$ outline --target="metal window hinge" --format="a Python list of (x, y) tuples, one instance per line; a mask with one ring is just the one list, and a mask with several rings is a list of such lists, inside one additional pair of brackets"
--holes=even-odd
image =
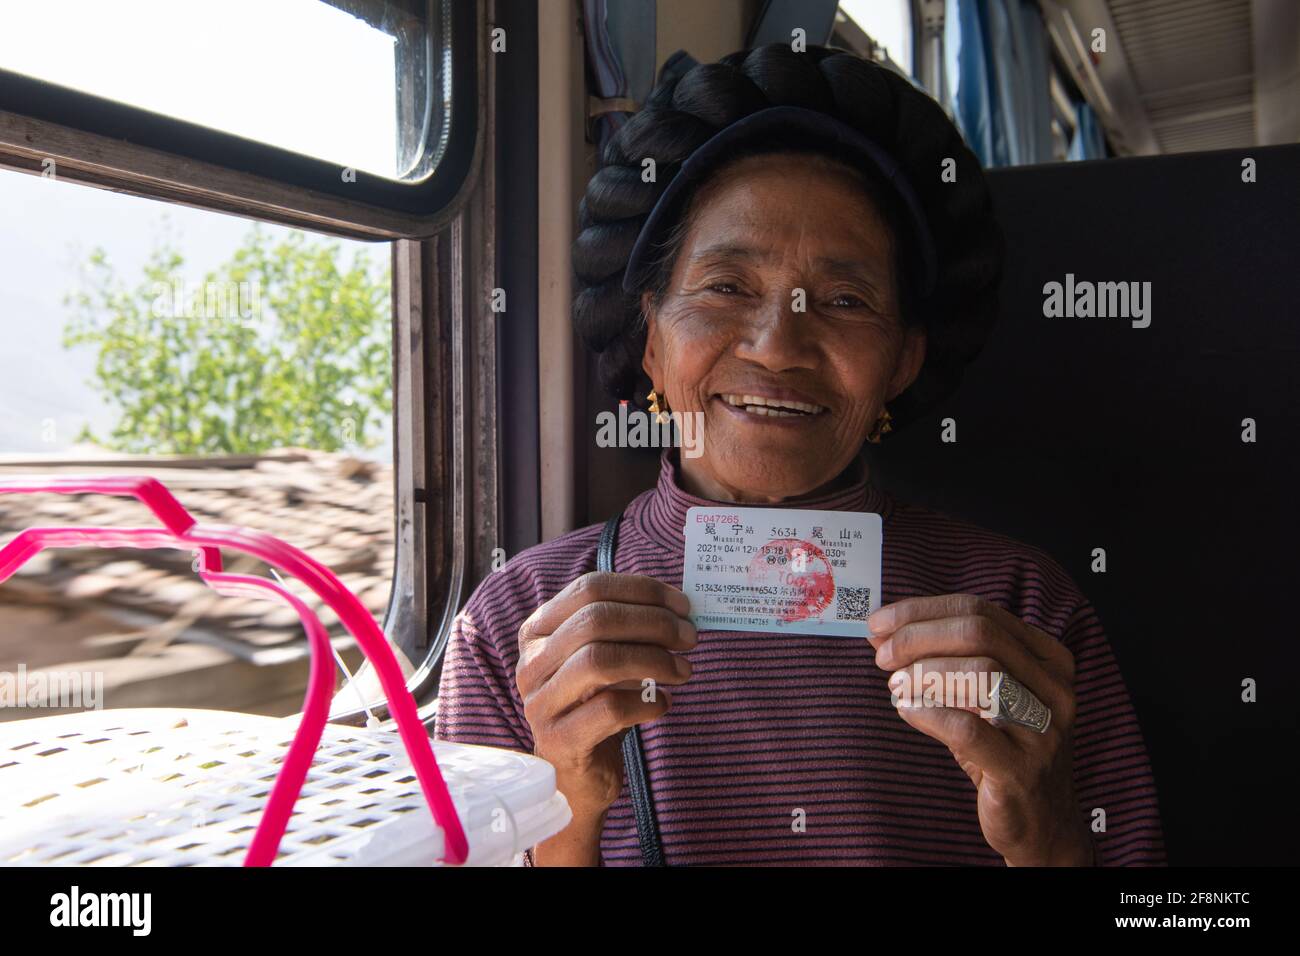
[(921, 7), (921, 20), (923, 33), (928, 36), (942, 35), (945, 22), (945, 0), (922, 0)]

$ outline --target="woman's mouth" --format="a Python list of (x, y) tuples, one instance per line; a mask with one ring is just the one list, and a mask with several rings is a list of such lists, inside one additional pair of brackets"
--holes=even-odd
[(825, 407), (817, 404), (787, 399), (778, 399), (740, 393), (736, 394), (721, 394), (716, 397), (738, 413), (748, 416), (764, 417), (770, 419), (812, 419), (827, 411)]

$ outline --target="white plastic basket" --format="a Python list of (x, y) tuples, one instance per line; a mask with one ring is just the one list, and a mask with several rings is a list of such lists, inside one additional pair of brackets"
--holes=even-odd
[[(206, 710), (128, 709), (47, 717), (0, 725), (0, 865), (188, 866), (241, 864), (298, 719), (280, 719)], [(276, 858), (275, 865), (435, 865), (443, 855), (443, 833), (435, 823), (396, 733), (328, 724)], [(556, 791), (553, 767), (539, 758), (500, 749), (433, 741), (435, 755), (468, 838), (470, 865), (508, 865), (529, 847), (563, 829), (571, 817), (565, 798)]]

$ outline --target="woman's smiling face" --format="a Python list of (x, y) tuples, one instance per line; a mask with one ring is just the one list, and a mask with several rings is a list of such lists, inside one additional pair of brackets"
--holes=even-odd
[(644, 369), (673, 412), (704, 414), (702, 455), (680, 458), (684, 482), (690, 491), (719, 500), (772, 502), (813, 492), (835, 479), (858, 453), (885, 405), (916, 378), (924, 358), (924, 334), (902, 324), (895, 278), (893, 238), (887, 223), (853, 171), (830, 159), (808, 154), (782, 153), (746, 157), (728, 165), (698, 190), (665, 293), (658, 301), (648, 291), (641, 302), (648, 322)]

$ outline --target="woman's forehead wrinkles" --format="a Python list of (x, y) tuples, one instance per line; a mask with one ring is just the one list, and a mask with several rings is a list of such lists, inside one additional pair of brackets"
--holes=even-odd
[[(825, 208), (812, 204), (782, 208), (750, 201), (734, 201), (708, 205), (695, 219), (688, 244), (697, 247), (688, 255), (688, 261), (724, 258), (752, 260), (783, 257), (795, 248), (820, 257), (848, 262), (864, 262), (888, 255), (893, 238), (872, 205), (863, 210), (864, 216), (845, 220), (845, 206)], [(850, 205), (855, 197), (845, 197)]]
[[(710, 244), (692, 252), (688, 260), (693, 264), (739, 260), (757, 263), (784, 256), (785, 250), (780, 243), (766, 246), (730, 241), (723, 241)], [(881, 256), (849, 256), (821, 255), (813, 258), (812, 263), (818, 270), (832, 275), (875, 276), (887, 263), (883, 262)]]
[(690, 262), (696, 262), (739, 259), (758, 261), (767, 257), (767, 252), (756, 246), (737, 242), (723, 241), (709, 244), (693, 251), (689, 257)]
[(831, 275), (866, 276), (876, 276), (888, 264), (879, 256), (869, 256), (864, 258), (818, 257), (815, 261), (817, 268)]

